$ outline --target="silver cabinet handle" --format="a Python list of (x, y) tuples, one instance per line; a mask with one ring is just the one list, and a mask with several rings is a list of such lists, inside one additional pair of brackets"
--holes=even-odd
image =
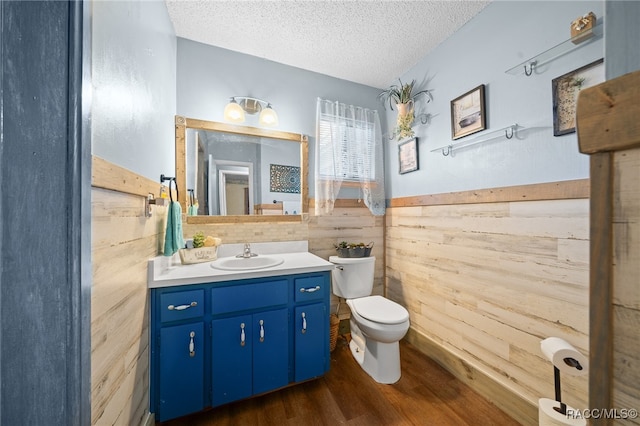
[(194, 301), (187, 305), (180, 305), (176, 306), (172, 305), (168, 305), (167, 308), (169, 310), (175, 310), (179, 311), (187, 309), (191, 307), (193, 307), (197, 306), (197, 302), (195, 301)]
[(260, 342), (264, 342), (265, 331), (264, 330), (264, 321), (262, 320), (259, 321), (260, 329)]
[(195, 332), (193, 331), (191, 331), (189, 335), (190, 336), (189, 351), (190, 357), (194, 357), (195, 355), (195, 346), (194, 342)]
[(308, 288), (300, 288), (300, 292), (305, 293), (303, 292), (312, 293), (316, 291), (320, 290), (321, 287), (319, 285), (314, 287)]
[(240, 340), (240, 344), (241, 346), (245, 346), (246, 342), (245, 329), (245, 324), (243, 323), (241, 323), (240, 328), (241, 326)]
[(302, 334), (306, 333), (307, 328), (306, 315), (303, 311), (301, 315), (302, 319), (302, 328), (301, 332)]

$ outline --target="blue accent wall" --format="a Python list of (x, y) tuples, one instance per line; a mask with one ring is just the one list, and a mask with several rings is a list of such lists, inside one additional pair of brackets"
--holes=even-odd
[[(420, 87), (433, 90), (433, 102), (419, 107), (433, 116), (429, 124), (414, 126), (419, 142), (419, 171), (402, 175), (398, 174), (397, 141), (387, 143), (387, 198), (578, 179), (589, 177), (589, 158), (579, 153), (575, 134), (553, 137), (552, 79), (603, 57), (603, 38), (537, 68), (532, 76), (505, 74), (506, 70), (570, 38), (570, 22), (592, 10), (600, 21), (603, 17), (603, 1), (495, 1), (400, 77), (405, 81), (416, 79)], [(481, 84), (485, 84), (487, 132), (517, 123), (530, 129), (520, 133), (521, 138), (508, 140), (504, 138), (458, 150), (448, 157), (430, 150), (452, 143), (450, 101)], [(392, 128), (395, 121), (395, 112), (387, 112), (387, 123)], [(471, 140), (482, 133), (477, 133), (455, 141)]]
[(176, 38), (164, 1), (92, 1), (92, 70), (93, 74), (92, 97), (92, 154), (153, 180), (159, 181), (160, 173), (173, 177), (175, 168), (174, 145), (174, 118), (176, 107)]
[[(309, 135), (309, 187), (310, 197), (314, 196), (314, 175), (316, 119), (316, 102), (318, 97), (378, 110), (382, 121), (384, 120), (384, 109), (377, 99), (380, 89), (363, 85), (248, 55), (181, 38), (177, 40), (177, 114), (191, 118), (223, 122), (223, 111), (231, 96), (249, 96), (271, 102), (279, 117), (279, 125), (274, 129)], [(258, 127), (258, 116), (247, 115), (244, 125)], [(341, 197), (357, 196), (357, 192), (342, 190)]]

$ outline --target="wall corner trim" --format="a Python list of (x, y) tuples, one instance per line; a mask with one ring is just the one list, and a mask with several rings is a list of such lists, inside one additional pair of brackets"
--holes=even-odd
[(639, 70), (580, 91), (576, 114), (578, 124), (577, 128), (579, 148), (582, 153), (589, 154), (607, 151), (617, 151), (636, 147), (640, 147), (640, 122), (637, 118), (640, 114), (640, 70)]
[(486, 203), (552, 200), (590, 198), (590, 188), (589, 179), (573, 180), (503, 187), (434, 194), (430, 194), (395, 198), (391, 199), (388, 207), (406, 207)]
[(94, 155), (92, 158), (92, 186), (98, 188), (106, 189), (146, 197), (151, 193), (156, 197), (159, 197), (159, 190), (162, 183), (153, 181), (127, 169), (119, 166)]

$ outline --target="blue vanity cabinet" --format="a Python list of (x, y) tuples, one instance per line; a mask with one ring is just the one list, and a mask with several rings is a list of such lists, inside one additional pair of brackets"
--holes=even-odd
[(216, 406), (286, 386), (289, 382), (288, 317), (288, 308), (283, 308), (253, 314), (221, 319), (212, 320), (212, 405)]
[(159, 420), (174, 418), (202, 410), (205, 406), (204, 401), (204, 322), (198, 322), (177, 326), (163, 327), (160, 332), (160, 369), (162, 373), (159, 394), (159, 406), (158, 410), (162, 415)]
[(253, 315), (253, 393), (258, 394), (286, 386), (289, 382), (289, 317), (288, 308), (264, 312)]
[(152, 408), (157, 414), (158, 420), (162, 421), (202, 410), (205, 406), (205, 359), (207, 339), (204, 322), (204, 289), (195, 289), (187, 290), (183, 289), (169, 289), (152, 293), (151, 373), (155, 382), (151, 389), (152, 399)]
[(312, 305), (298, 306), (295, 309), (295, 377), (294, 381), (298, 382), (321, 376), (325, 373), (327, 356), (324, 348), (329, 346), (327, 340), (328, 326), (327, 322), (328, 316), (326, 306), (322, 303), (310, 304)]
[[(211, 289), (212, 331), (212, 405), (216, 406), (252, 395), (262, 393), (285, 386), (289, 383), (289, 313), (290, 287), (288, 278), (278, 277), (243, 281), (230, 285), (226, 283)], [(251, 314), (228, 318), (224, 317), (239, 312), (247, 312)]]
[(298, 277), (294, 279), (294, 298), (295, 302), (294, 315), (294, 381), (298, 382), (321, 376), (329, 369), (330, 356), (329, 349), (329, 317), (328, 313), (329, 305), (328, 301), (330, 282), (328, 276), (321, 275)]
[(212, 405), (218, 405), (252, 396), (252, 378), (253, 372), (251, 367), (253, 352), (253, 342), (252, 315), (236, 316), (212, 321), (212, 355), (211, 359), (212, 367)]
[(288, 386), (292, 384), (322, 376), (329, 368), (329, 307), (330, 271), (308, 273), (156, 288), (151, 288), (151, 371), (150, 408), (158, 421), (164, 421)]

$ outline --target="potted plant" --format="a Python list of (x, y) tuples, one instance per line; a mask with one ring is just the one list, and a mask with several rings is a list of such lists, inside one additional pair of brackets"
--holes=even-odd
[(349, 244), (345, 241), (343, 241), (336, 245), (335, 246), (335, 247), (339, 257), (349, 257)]
[(354, 243), (350, 245), (349, 252), (349, 257), (353, 258), (357, 258), (364, 257), (365, 251), (365, 244), (361, 242), (359, 243)]
[(373, 246), (373, 241), (368, 244), (361, 243), (349, 243), (343, 240), (341, 243), (334, 245), (339, 257), (350, 258), (369, 257), (371, 250)]
[(387, 101), (392, 111), (394, 103), (398, 110), (397, 126), (396, 133), (398, 140), (410, 137), (413, 137), (414, 133), (411, 127), (414, 119), (414, 105), (416, 100), (421, 96), (426, 96), (428, 103), (431, 99), (431, 95), (429, 90), (421, 90), (414, 93), (415, 79), (408, 83), (404, 83), (398, 78), (399, 85), (391, 85), (388, 89), (383, 91), (378, 95), (378, 99), (382, 101), (386, 106)]

